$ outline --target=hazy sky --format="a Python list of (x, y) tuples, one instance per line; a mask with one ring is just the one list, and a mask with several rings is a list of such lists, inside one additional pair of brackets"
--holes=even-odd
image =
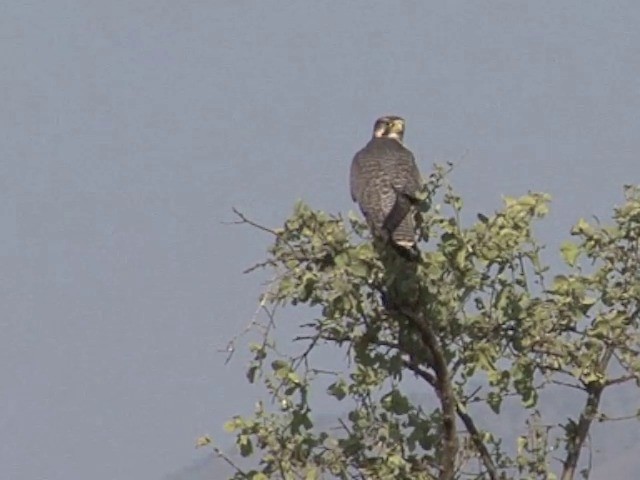
[(201, 462), (208, 452), (193, 449), (197, 436), (208, 432), (226, 442), (220, 425), (233, 414), (251, 412), (258, 389), (246, 385), (242, 354), (226, 367), (218, 349), (245, 324), (255, 309), (261, 276), (243, 276), (240, 271), (263, 257), (269, 238), (245, 228), (225, 226), (234, 205), (261, 223), (277, 225), (289, 214), (296, 198), (333, 213), (353, 209), (346, 180), (352, 155), (368, 140), (374, 118), (390, 112), (407, 118), (406, 140), (426, 173), (433, 161), (455, 161), (455, 182), (470, 212), (497, 208), (501, 197), (538, 189), (553, 194), (552, 214), (539, 231), (545, 240), (557, 245), (577, 218), (595, 213), (604, 219), (620, 198), (623, 183), (638, 183), (640, 176), (640, 6), (637, 2), (565, 1), (341, 2), (112, 0), (108, 1), (4, 2), (0, 7), (0, 261), (0, 387), (0, 478), (15, 480), (157, 480)]

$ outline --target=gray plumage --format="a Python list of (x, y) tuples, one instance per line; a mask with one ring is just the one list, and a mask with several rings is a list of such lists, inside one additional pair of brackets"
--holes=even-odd
[(415, 249), (416, 235), (413, 217), (413, 206), (417, 201), (416, 196), (421, 187), (421, 177), (413, 155), (402, 143), (404, 131), (404, 119), (394, 116), (379, 118), (375, 123), (373, 137), (364, 148), (355, 155), (351, 164), (350, 185), (352, 199), (357, 202), (374, 236), (385, 241), (389, 240), (395, 245), (408, 250)]

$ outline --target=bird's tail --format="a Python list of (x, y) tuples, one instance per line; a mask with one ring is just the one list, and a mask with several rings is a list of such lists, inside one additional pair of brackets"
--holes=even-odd
[(411, 246), (406, 246), (400, 245), (392, 241), (391, 244), (392, 247), (396, 253), (406, 260), (413, 262), (419, 261), (420, 257), (420, 251), (415, 243)]
[(419, 252), (416, 241), (416, 236), (414, 222), (410, 211), (391, 234), (391, 243), (396, 251), (406, 259), (415, 260), (419, 257)]

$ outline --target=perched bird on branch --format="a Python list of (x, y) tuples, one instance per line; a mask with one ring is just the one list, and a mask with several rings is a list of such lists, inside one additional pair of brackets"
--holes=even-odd
[[(414, 217), (416, 206), (421, 200), (422, 179), (412, 152), (403, 145), (405, 122), (403, 118), (396, 116), (384, 116), (375, 121), (372, 139), (354, 157), (351, 165), (350, 186), (352, 199), (357, 202), (373, 235), (376, 246), (383, 246), (378, 252), (385, 269), (385, 284), (382, 294), (382, 303), (388, 312), (396, 321), (399, 349), (408, 355), (410, 364), (431, 367), (433, 363), (433, 343), (424, 332), (431, 333), (429, 324), (425, 327), (423, 322), (424, 306), (421, 302), (421, 285), (418, 273), (419, 255)], [(386, 248), (389, 244), (393, 249)]]
[(375, 121), (372, 139), (353, 158), (350, 174), (350, 188), (353, 201), (357, 202), (375, 238), (391, 244), (403, 257), (415, 259), (418, 255), (413, 214), (413, 207), (419, 201), (417, 196), (421, 188), (422, 180), (412, 152), (403, 145), (405, 122), (403, 118), (396, 116), (384, 116)]

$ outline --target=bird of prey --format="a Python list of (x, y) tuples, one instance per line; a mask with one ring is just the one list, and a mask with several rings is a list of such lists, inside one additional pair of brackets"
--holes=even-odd
[(413, 205), (418, 201), (417, 195), (421, 187), (422, 180), (412, 152), (403, 145), (405, 122), (403, 118), (396, 116), (384, 116), (375, 121), (372, 139), (353, 158), (350, 174), (350, 188), (353, 201), (357, 202), (375, 238), (388, 242), (400, 252), (414, 257), (417, 253), (415, 228), (413, 218)]

